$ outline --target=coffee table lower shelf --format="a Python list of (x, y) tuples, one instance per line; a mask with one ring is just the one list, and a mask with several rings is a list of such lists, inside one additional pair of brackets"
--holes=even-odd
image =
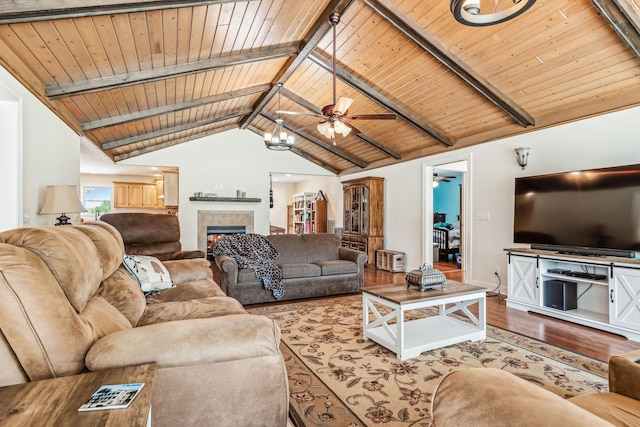
[[(478, 341), (486, 338), (486, 332), (474, 325), (444, 316), (431, 317), (404, 322), (404, 340), (401, 357), (397, 357), (402, 360), (419, 356), (422, 352), (451, 345), (465, 341)], [(381, 326), (366, 330), (365, 337), (389, 349), (396, 348), (395, 339)], [(396, 323), (388, 326), (396, 337), (398, 332)]]

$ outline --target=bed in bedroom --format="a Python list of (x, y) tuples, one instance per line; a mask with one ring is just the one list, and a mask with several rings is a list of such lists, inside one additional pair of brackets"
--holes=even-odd
[(460, 252), (460, 235), (459, 222), (452, 224), (445, 222), (445, 214), (439, 213), (434, 213), (433, 242), (438, 245), (439, 260), (447, 262), (451, 256), (455, 262), (454, 254)]

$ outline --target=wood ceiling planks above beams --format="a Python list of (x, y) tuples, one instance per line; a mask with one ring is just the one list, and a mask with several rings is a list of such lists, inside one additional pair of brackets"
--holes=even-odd
[(508, 114), (518, 123), (525, 127), (535, 125), (535, 119), (528, 113), (472, 69), (452, 54), (434, 37), (388, 0), (362, 0), (371, 8), (416, 44), (429, 53), (451, 71)]
[(247, 109), (229, 113), (213, 118), (207, 118), (192, 122), (168, 128), (159, 129), (159, 130), (105, 143), (101, 144), (102, 150), (107, 150), (131, 144), (150, 139), (188, 130), (202, 126), (204, 126), (242, 116), (248, 115), (253, 110)]
[(618, 35), (634, 53), (640, 59), (640, 21), (631, 8), (631, 6), (623, 0), (591, 0), (596, 8)]
[[(367, 163), (357, 158), (346, 153), (330, 144), (325, 143), (309, 133), (293, 128), (285, 122), (283, 125), (286, 129), (307, 140), (315, 144), (337, 156), (338, 156), (351, 163), (361, 168), (365, 168)], [(274, 122), (278, 118), (268, 113), (262, 112), (261, 115), (269, 120)]]
[(297, 69), (308, 57), (331, 29), (331, 25), (329, 21), (330, 14), (339, 10), (341, 14), (353, 4), (355, 0), (331, 0), (318, 19), (300, 43), (298, 54), (288, 60), (286, 64), (277, 72), (272, 81), (273, 85), (270, 91), (264, 94), (254, 107), (253, 113), (246, 118), (239, 128), (246, 129), (253, 120), (260, 114), (267, 104), (276, 94), (278, 89), (277, 83), (285, 83)]
[[(445, 147), (450, 147), (454, 145), (451, 139), (426, 123), (384, 95), (375, 90), (368, 85), (339, 66), (336, 66), (336, 74), (339, 79), (367, 96), (388, 110), (394, 113), (419, 130), (433, 138)], [(333, 72), (333, 66), (332, 62), (321, 56), (313, 52), (308, 58), (329, 72)]]
[(206, 97), (192, 100), (135, 112), (109, 118), (82, 123), (81, 127), (83, 131), (92, 130), (130, 122), (157, 115), (190, 109), (196, 107), (254, 94), (267, 92), (271, 87), (269, 83), (227, 92)]
[(256, 1), (254, 0), (132, 0), (125, 2), (121, 0), (20, 0), (18, 1), (8, 1), (0, 2), (0, 24), (8, 24), (38, 21), (95, 16), (113, 14), (141, 12), (155, 10), (211, 5), (236, 2)]
[(45, 94), (52, 99), (91, 93), (104, 90), (167, 79), (173, 77), (182, 76), (255, 62), (285, 57), (295, 55), (298, 51), (298, 43), (290, 43), (263, 49), (259, 49), (218, 58), (151, 69), (105, 77), (46, 87)]
[[(400, 160), (401, 156), (390, 148), (359, 131), (351, 122), (347, 124), (356, 131), (355, 136), (390, 156)], [(287, 89), (283, 88), (280, 89), (280, 93), (284, 96), (300, 105), (304, 108), (316, 114), (321, 115), (321, 108), (315, 105)]]
[(195, 134), (185, 137), (154, 145), (152, 146), (113, 156), (114, 161), (116, 162), (151, 152), (197, 139), (239, 128), (236, 124), (230, 124), (215, 129)]

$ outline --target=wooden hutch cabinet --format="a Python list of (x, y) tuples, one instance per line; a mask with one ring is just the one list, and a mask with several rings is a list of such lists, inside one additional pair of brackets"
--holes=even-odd
[(363, 251), (368, 254), (368, 264), (375, 265), (376, 250), (384, 248), (384, 178), (374, 177), (367, 177), (343, 182), (344, 220), (344, 231), (342, 235), (342, 246)]

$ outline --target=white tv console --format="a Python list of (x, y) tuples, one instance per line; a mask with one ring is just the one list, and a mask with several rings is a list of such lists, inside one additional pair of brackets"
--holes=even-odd
[[(508, 283), (507, 306), (521, 310), (542, 314), (621, 335), (633, 341), (640, 341), (640, 261), (628, 258), (605, 257), (561, 254), (556, 252), (521, 248), (505, 249), (508, 255)], [(577, 283), (577, 309), (564, 310), (545, 306), (544, 283), (550, 280), (557, 280)]]

